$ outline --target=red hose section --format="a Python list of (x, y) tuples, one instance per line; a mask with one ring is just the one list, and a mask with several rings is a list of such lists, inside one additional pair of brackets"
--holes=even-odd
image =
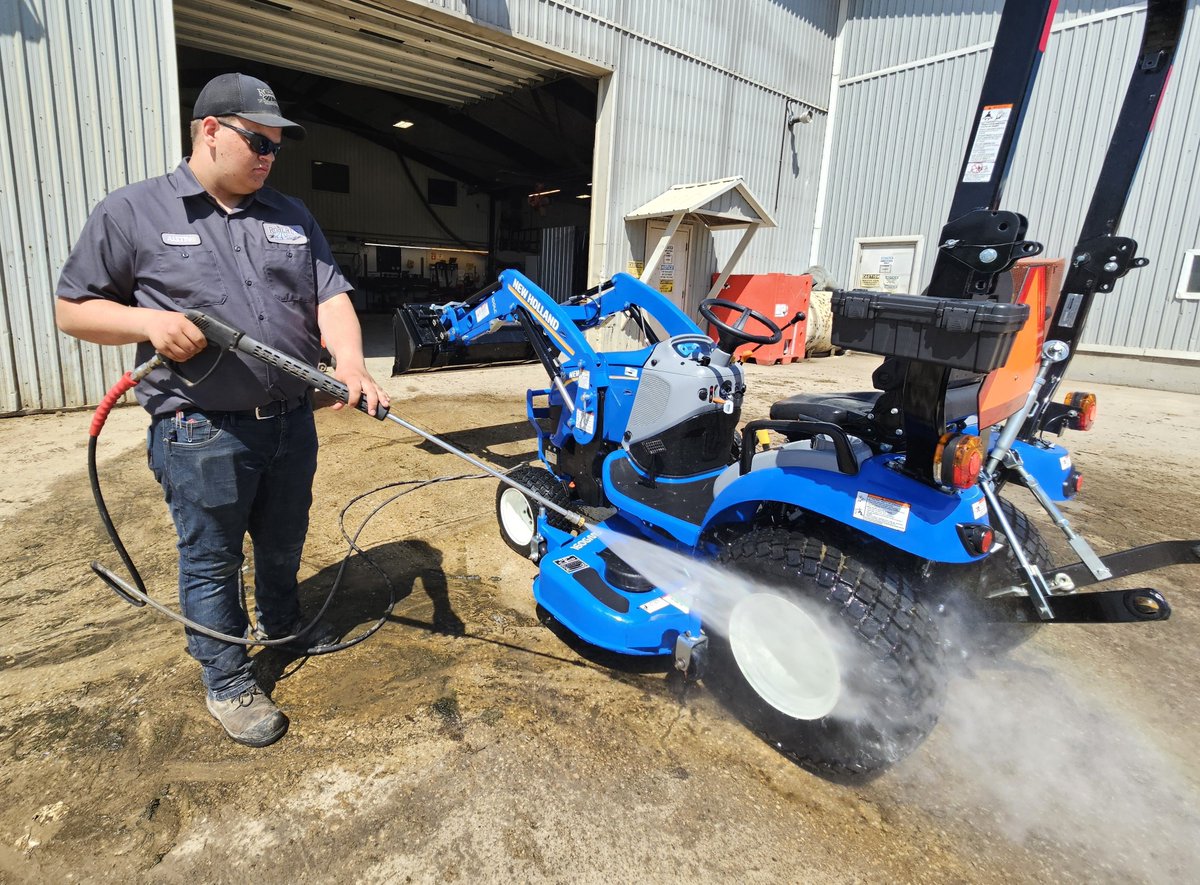
[(127, 371), (122, 377), (106, 394), (94, 413), (89, 432), (90, 437), (98, 437), (109, 413), (118, 400), (138, 383), (134, 378), (131, 371)]

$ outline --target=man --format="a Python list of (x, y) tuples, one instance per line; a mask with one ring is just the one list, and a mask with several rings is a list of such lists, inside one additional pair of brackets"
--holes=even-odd
[[(308, 623), (300, 612), (296, 578), (307, 529), (317, 444), (309, 393), (303, 382), (251, 358), (207, 348), (204, 335), (181, 311), (199, 309), (309, 364), (316, 364), (322, 336), (337, 362), (336, 377), (349, 387), (351, 406), (364, 396), (371, 413), (389, 400), (365, 369), (359, 323), (326, 239), (304, 204), (265, 186), (284, 137), (303, 138), (303, 128), (282, 116), (272, 90), (265, 82), (237, 73), (218, 76), (205, 86), (193, 107), (192, 152), (173, 172), (114, 191), (95, 208), (65, 265), (57, 289), (57, 323), (63, 332), (101, 345), (137, 342), (139, 363), (156, 351), (179, 365), (178, 373), (157, 368), (136, 389), (137, 398), (152, 415), (147, 447), (150, 465), (161, 485), (178, 533), (180, 605), (184, 616), (218, 633), (241, 638), (249, 630), (237, 590), (246, 533), (253, 540), (257, 638), (288, 638)], [(188, 652), (201, 663), (209, 710), (233, 740), (256, 748), (273, 743), (285, 734), (289, 721), (255, 683), (246, 647), (187, 629)], [(299, 648), (330, 643), (337, 636), (320, 624), (296, 640)]]

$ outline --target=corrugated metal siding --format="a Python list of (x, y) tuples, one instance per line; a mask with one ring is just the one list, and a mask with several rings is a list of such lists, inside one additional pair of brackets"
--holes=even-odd
[[(1004, 0), (977, 0), (969, 4), (947, 0), (850, 0), (848, 21), (845, 29), (846, 45), (842, 78), (847, 79), (899, 65), (909, 64), (966, 47), (990, 43), (996, 30)], [(1126, 0), (1060, 0), (1056, 10), (1056, 22), (1064, 22), (1112, 10), (1138, 6)]]
[[(966, 144), (966, 133), (987, 63), (988, 52), (972, 52), (841, 85), (839, 90), (837, 127), (820, 259), (842, 283), (848, 282), (854, 237), (924, 233), (928, 244), (922, 267), (929, 269)], [(1045, 243), (1047, 256), (1065, 255), (1073, 244), (1093, 188), (1140, 40), (1144, 11), (1135, 8), (1070, 25), (1086, 11), (1078, 3), (1057, 20), (1034, 91), (1002, 205), (1030, 216), (1030, 237)], [(1195, 65), (1178, 63), (1200, 55), (1196, 6), (1193, 2), (1170, 86), (1120, 228), (1137, 239), (1152, 265), (1121, 280), (1114, 295), (1097, 300), (1084, 340), (1091, 345), (1200, 352), (1200, 304), (1173, 299), (1183, 250), (1200, 246), (1200, 186), (1192, 173), (1196, 157), (1196, 127), (1200, 118), (1200, 74)], [(975, 23), (948, 15), (939, 34), (952, 34), (965, 47), (979, 43)], [(872, 57), (857, 41), (872, 38), (877, 22), (847, 24), (847, 56)], [(899, 45), (910, 28), (918, 44), (934, 30), (926, 15), (913, 22), (891, 21)], [(879, 4), (851, 3), (860, 15)]]
[(828, 91), (828, 50), (823, 46), (832, 32), (836, 4), (814, 0), (743, 0), (734, 4), (723, 0), (680, 0), (670, 3), (625, 0), (413, 0), (425, 6), (462, 17), (614, 68), (614, 45), (597, 26), (615, 32), (623, 39), (651, 43), (661, 52), (687, 63), (712, 66), (792, 95), (805, 95), (822, 107)]
[(64, 0), (8, 0), (0, 5), (0, 288), (3, 357), (0, 361), (0, 414), (95, 403), (128, 366), (133, 351), (84, 345), (58, 333), (53, 322), (53, 287), (62, 264), (90, 209), (110, 189), (172, 168), (180, 154), (180, 128), (173, 109), (178, 107), (173, 31), (169, 0), (139, 0), (127, 3), (77, 3)]

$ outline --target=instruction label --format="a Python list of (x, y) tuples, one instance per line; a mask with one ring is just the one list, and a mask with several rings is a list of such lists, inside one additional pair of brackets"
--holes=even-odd
[(910, 512), (910, 504), (859, 491), (856, 497), (853, 513), (855, 518), (902, 532), (905, 532)]
[(990, 181), (993, 176), (1001, 145), (1007, 130), (1013, 107), (1011, 104), (985, 106), (982, 110), (962, 179), (964, 183)]
[(987, 504), (986, 499), (981, 498), (972, 503), (972, 515), (974, 519), (982, 519), (987, 513)]

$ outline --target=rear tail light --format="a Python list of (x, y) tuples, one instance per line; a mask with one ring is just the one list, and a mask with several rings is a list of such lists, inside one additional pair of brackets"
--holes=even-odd
[(948, 433), (942, 436), (936, 449), (934, 459), (934, 473), (941, 484), (958, 489), (967, 489), (975, 484), (981, 471), (983, 463), (983, 454), (982, 443), (979, 437), (974, 435)]
[(1063, 484), (1063, 489), (1064, 497), (1071, 498), (1078, 494), (1082, 486), (1083, 476), (1073, 467)]
[(994, 531), (988, 524), (958, 524), (956, 528), (963, 544), (969, 553), (976, 556), (986, 554), (991, 550), (995, 538)]
[(1080, 393), (1072, 392), (1067, 395), (1064, 401), (1071, 411), (1067, 419), (1067, 426), (1075, 430), (1090, 430), (1094, 423), (1097, 410), (1097, 397), (1091, 393)]

